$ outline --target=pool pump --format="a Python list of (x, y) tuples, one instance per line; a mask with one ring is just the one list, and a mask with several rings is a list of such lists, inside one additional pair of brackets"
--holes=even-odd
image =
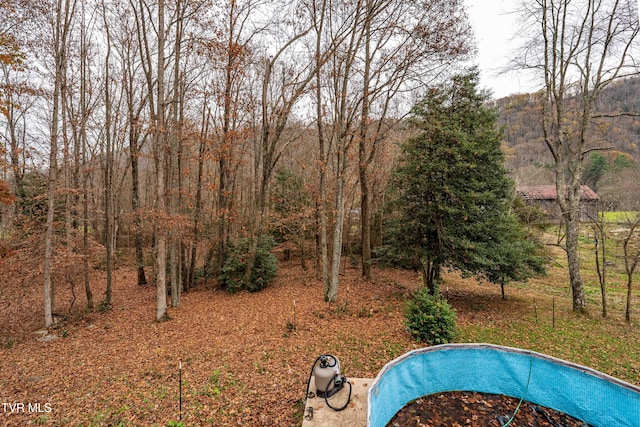
[[(347, 408), (351, 399), (352, 389), (352, 385), (340, 371), (340, 362), (336, 356), (329, 354), (323, 354), (317, 357), (311, 368), (307, 384), (306, 399), (312, 399), (316, 397), (323, 399), (327, 407), (335, 411), (341, 411)], [(346, 401), (342, 406), (332, 406), (328, 400), (345, 387), (347, 384), (349, 389), (347, 396)], [(308, 420), (313, 419), (313, 407), (306, 408), (310, 412), (304, 418)], [(314, 378), (315, 385), (316, 389), (315, 393), (309, 391), (312, 377)], [(338, 400), (344, 400), (340, 396)]]
[(316, 395), (321, 398), (323, 397), (330, 398), (343, 388), (347, 381), (345, 376), (340, 373), (340, 363), (337, 357), (329, 354), (326, 354), (319, 356), (314, 365), (313, 372), (316, 389)]

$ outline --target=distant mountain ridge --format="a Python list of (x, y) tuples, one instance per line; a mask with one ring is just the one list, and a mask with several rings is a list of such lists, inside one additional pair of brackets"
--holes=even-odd
[[(517, 174), (519, 170), (530, 167), (543, 167), (553, 162), (544, 143), (541, 119), (541, 106), (540, 99), (542, 93), (510, 95), (494, 101), (499, 113), (499, 124), (505, 127), (504, 144), (507, 157), (507, 166), (512, 172)], [(636, 162), (640, 162), (640, 117), (623, 116), (624, 112), (640, 114), (640, 77), (630, 77), (611, 84), (603, 92), (596, 105), (596, 115), (607, 115), (616, 117), (602, 117), (594, 119), (591, 147), (609, 147), (613, 150), (631, 155)]]

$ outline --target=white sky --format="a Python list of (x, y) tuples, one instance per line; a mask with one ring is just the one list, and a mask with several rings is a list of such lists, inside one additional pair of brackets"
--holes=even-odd
[(519, 42), (514, 39), (516, 31), (515, 21), (519, 18), (513, 11), (517, 9), (520, 0), (464, 0), (467, 7), (467, 12), (472, 26), (474, 30), (478, 49), (477, 56), (474, 62), (479, 65), (481, 72), (481, 87), (490, 89), (496, 99), (513, 94), (534, 92), (537, 88), (536, 82), (528, 79), (524, 72), (513, 71), (506, 74), (500, 74), (501, 69), (509, 66), (509, 59), (514, 51), (519, 47)]
[[(518, 14), (514, 13), (522, 3), (523, 0), (464, 0), (470, 21), (475, 33), (478, 51), (474, 62), (481, 68), (481, 86), (491, 90), (495, 99), (518, 93), (531, 93), (541, 88), (542, 82), (536, 80), (523, 71), (514, 71), (501, 75), (500, 70), (509, 66), (509, 59), (522, 43), (516, 40)], [(640, 0), (638, 1), (639, 18), (640, 20)]]

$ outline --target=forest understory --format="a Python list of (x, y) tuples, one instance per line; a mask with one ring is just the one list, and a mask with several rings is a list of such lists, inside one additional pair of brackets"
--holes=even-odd
[[(0, 414), (0, 424), (7, 426), (42, 425), (75, 426), (134, 426), (201, 425), (300, 425), (309, 371), (318, 354), (330, 353), (339, 356), (346, 377), (374, 378), (385, 363), (421, 345), (412, 341), (403, 324), (405, 300), (421, 283), (420, 277), (409, 271), (374, 269), (374, 279), (363, 281), (358, 267), (347, 265), (343, 272), (338, 303), (329, 304), (322, 301), (322, 285), (312, 270), (304, 271), (297, 260), (282, 262), (274, 284), (261, 292), (230, 294), (217, 288), (213, 282), (202, 282), (192, 291), (182, 295), (180, 308), (169, 309), (170, 320), (160, 323), (154, 321), (155, 287), (138, 287), (134, 267), (121, 265), (114, 274), (112, 309), (85, 312), (83, 290), (75, 283), (76, 299), (69, 313), (72, 280), (58, 286), (57, 307), (64, 316), (50, 331), (42, 331), (42, 294), (38, 271), (26, 255), (12, 254), (0, 259), (0, 336), (1, 340), (0, 401), (29, 404), (40, 412), (6, 410)], [(473, 328), (518, 322), (523, 315), (532, 315), (532, 300), (541, 308), (549, 297), (516, 287), (509, 288), (507, 301), (501, 300), (499, 286), (482, 283), (447, 273), (443, 293), (457, 310), (462, 341), (474, 340)], [(97, 302), (104, 296), (104, 271), (92, 270), (92, 284)], [(570, 299), (557, 297), (558, 318), (570, 311)], [(15, 273), (33, 268), (33, 277)], [(182, 414), (180, 410), (180, 375), (182, 379)], [(525, 346), (526, 342), (510, 341), (511, 346)], [(539, 307), (535, 317), (544, 315)]]

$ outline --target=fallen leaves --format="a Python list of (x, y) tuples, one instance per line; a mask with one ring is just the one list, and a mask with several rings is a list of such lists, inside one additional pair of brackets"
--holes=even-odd
[(439, 393), (423, 397), (407, 405), (397, 413), (389, 423), (387, 427), (394, 427), (414, 425), (425, 426), (454, 427), (470, 426), (477, 427), (500, 427), (513, 418), (509, 425), (513, 427), (553, 427), (561, 425), (567, 427), (583, 427), (583, 422), (565, 414), (524, 401), (519, 406), (519, 399), (500, 395), (462, 391), (457, 392)]
[[(105, 312), (78, 313), (59, 326), (67, 332), (57, 340), (43, 343), (25, 327), (2, 332), (12, 334), (15, 344), (2, 350), (3, 363), (0, 369), (0, 400), (49, 403), (53, 411), (40, 414), (26, 413), (0, 414), (0, 425), (21, 426), (30, 422), (53, 425), (164, 425), (180, 417), (178, 371), (182, 360), (182, 419), (186, 425), (300, 425), (303, 402), (310, 366), (320, 353), (333, 353), (340, 357), (345, 375), (355, 377), (373, 377), (388, 360), (414, 347), (401, 325), (402, 295), (413, 286), (414, 275), (402, 272), (380, 272), (376, 280), (350, 287), (348, 295), (337, 304), (322, 303), (322, 285), (292, 262), (281, 269), (275, 284), (262, 292), (231, 295), (219, 290), (201, 287), (182, 296), (181, 307), (169, 310), (171, 321), (160, 323), (153, 322), (155, 289), (137, 287), (134, 268), (118, 269), (114, 280), (113, 309)], [(26, 320), (26, 325), (37, 325), (40, 320), (40, 285), (33, 284), (29, 303), (20, 305), (19, 317)], [(359, 269), (348, 270), (343, 280), (358, 282)], [(96, 270), (93, 285), (96, 295), (105, 283)], [(286, 326), (293, 322), (294, 300), (296, 317), (294, 331)], [(64, 289), (60, 289), (60, 300), (64, 301)], [(82, 309), (79, 297), (75, 309)], [(0, 313), (0, 323), (6, 314)], [(5, 288), (7, 299), (12, 297)]]
[[(185, 425), (246, 426), (299, 426), (303, 416), (303, 403), (310, 367), (319, 354), (330, 353), (338, 356), (346, 377), (374, 378), (385, 363), (421, 345), (411, 341), (403, 325), (404, 300), (421, 282), (411, 271), (376, 270), (372, 281), (361, 281), (358, 268), (348, 268), (342, 277), (338, 304), (322, 302), (322, 283), (316, 280), (313, 272), (304, 272), (295, 261), (282, 264), (274, 284), (261, 292), (230, 295), (211, 286), (201, 286), (182, 296), (181, 307), (169, 310), (171, 321), (155, 323), (155, 288), (137, 286), (135, 267), (122, 267), (115, 272), (112, 310), (85, 312), (81, 294), (64, 322), (52, 330), (60, 339), (40, 343), (34, 333), (42, 323), (41, 279), (26, 280), (21, 268), (33, 268), (25, 274), (30, 277), (36, 269), (27, 252), (18, 251), (0, 260), (0, 402), (50, 403), (50, 413), (0, 413), (0, 426), (23, 426), (29, 423), (64, 426), (88, 425), (163, 426), (181, 417)], [(444, 292), (458, 310), (458, 322), (465, 327), (497, 325), (502, 332), (508, 324), (520, 321), (532, 304), (513, 290), (507, 302), (500, 299), (499, 288), (450, 275)], [(97, 298), (105, 288), (104, 271), (92, 271), (92, 287)], [(60, 310), (68, 311), (69, 289), (61, 285), (58, 289)], [(179, 366), (182, 362), (182, 411), (180, 415)], [(473, 413), (458, 422), (477, 422)], [(489, 410), (496, 404), (488, 400), (483, 406)], [(629, 329), (629, 340), (636, 337)]]

